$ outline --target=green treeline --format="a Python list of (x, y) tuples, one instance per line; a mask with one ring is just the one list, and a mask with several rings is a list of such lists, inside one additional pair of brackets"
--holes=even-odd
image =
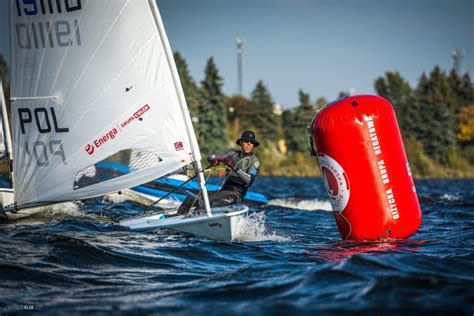
[[(308, 128), (316, 110), (326, 104), (327, 100), (323, 96), (313, 101), (308, 93), (301, 90), (297, 91), (300, 103), (289, 109), (283, 109), (275, 103), (268, 88), (263, 81), (259, 81), (251, 92), (249, 98), (238, 95), (226, 96), (223, 91), (223, 79), (213, 58), (208, 59), (204, 69), (204, 79), (198, 84), (190, 74), (186, 61), (179, 53), (174, 53), (175, 60), (203, 157), (238, 147), (235, 143), (244, 129), (254, 130), (261, 145), (255, 149), (262, 163), (261, 175), (286, 176), (319, 176), (319, 169), (315, 158), (308, 154)], [(437, 66), (428, 74), (421, 74), (417, 86), (413, 88), (398, 72), (388, 72), (375, 80), (374, 84), (377, 94), (389, 100), (395, 109), (413, 174), (417, 177), (474, 177), (474, 86), (468, 73), (461, 75), (453, 71), (445, 73)], [(8, 85), (8, 68), (3, 58), (0, 54), (0, 77), (4, 82), (4, 87)], [(341, 91), (339, 98), (349, 94)]]
[(190, 74), (186, 61), (179, 53), (174, 53), (175, 60), (203, 157), (238, 147), (235, 142), (243, 131), (247, 129), (254, 130), (261, 145), (255, 149), (264, 167), (260, 170), (262, 175), (287, 176), (319, 176), (319, 170), (316, 159), (307, 155), (307, 128), (314, 114), (315, 107), (310, 101), (310, 96), (299, 90), (300, 105), (290, 110), (283, 110), (277, 107), (267, 87), (262, 81), (258, 82), (248, 98), (239, 95), (227, 96), (222, 92), (223, 82), (213, 58), (208, 59), (205, 67), (203, 81), (198, 85)]
[(474, 177), (474, 86), (468, 73), (461, 76), (453, 70), (448, 74), (444, 73), (438, 65), (428, 74), (422, 73), (417, 86), (414, 90), (398, 72), (387, 72), (384, 77), (378, 78), (375, 82), (375, 88), (378, 94), (391, 102), (395, 109), (411, 167), (417, 176), (432, 177)]
[[(251, 92), (249, 98), (237, 95), (227, 96), (222, 92), (223, 80), (212, 57), (205, 66), (205, 78), (198, 86), (190, 75), (186, 62), (180, 54), (176, 53), (175, 58), (203, 156), (236, 148), (235, 141), (243, 130), (250, 129), (255, 131), (262, 145), (255, 150), (262, 162), (261, 174), (265, 175), (282, 176), (319, 176), (319, 169), (315, 158), (309, 156), (307, 148), (308, 127), (317, 109), (328, 102), (323, 96), (312, 102), (310, 95), (302, 90), (298, 91), (299, 104), (285, 111), (276, 105), (268, 88), (263, 81), (259, 81)], [(468, 73), (460, 75), (453, 71), (446, 75), (437, 65), (429, 74), (421, 74), (417, 87), (412, 88), (398, 72), (388, 72), (382, 77), (376, 79), (374, 83), (377, 94), (389, 100), (394, 107), (402, 134), (413, 174), (418, 177), (474, 177), (474, 86)], [(341, 91), (339, 97), (348, 96), (346, 92)]]

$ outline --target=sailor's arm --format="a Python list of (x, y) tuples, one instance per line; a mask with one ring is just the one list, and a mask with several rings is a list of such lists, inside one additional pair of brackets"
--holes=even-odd
[(250, 166), (246, 172), (241, 169), (238, 169), (234, 170), (235, 172), (239, 177), (246, 185), (248, 188), (253, 183), (258, 173), (259, 169), (259, 163), (258, 159), (257, 159), (252, 162), (251, 168)]

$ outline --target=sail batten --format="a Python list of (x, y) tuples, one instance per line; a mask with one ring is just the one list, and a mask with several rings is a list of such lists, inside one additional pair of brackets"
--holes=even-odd
[[(15, 198), (18, 208), (63, 201), (88, 198), (135, 186), (166, 175), (191, 163), (200, 155), (179, 79), (165, 34), (161, 31), (151, 2), (144, 0), (127, 1), (123, 0), (78, 0), (67, 9), (42, 12), (15, 0), (10, 0), (10, 21), (12, 52), (12, 95), (17, 96), (12, 106), (12, 120), (15, 184)], [(119, 175), (107, 169), (111, 163), (121, 163), (128, 171)]]
[(39, 96), (21, 97), (10, 97), (10, 101), (15, 102), (20, 101), (24, 101), (41, 100), (55, 100), (59, 99), (59, 96), (55, 95), (51, 96)]

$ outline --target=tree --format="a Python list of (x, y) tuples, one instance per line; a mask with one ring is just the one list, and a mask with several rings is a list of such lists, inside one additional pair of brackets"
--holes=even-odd
[(299, 152), (303, 152), (307, 150), (308, 146), (307, 140), (308, 138), (308, 128), (314, 116), (314, 108), (311, 106), (309, 94), (304, 93), (302, 90), (299, 90), (299, 98), (300, 104), (298, 107), (291, 110), (284, 111), (282, 118), (283, 127), (285, 132), (285, 137), (287, 145), (288, 151)]
[(376, 80), (374, 85), (378, 95), (388, 100), (394, 107), (400, 127), (402, 131), (406, 131), (406, 120), (408, 117), (409, 107), (413, 105), (413, 91), (408, 82), (397, 72), (385, 72), (385, 78), (381, 77)]
[(227, 148), (228, 140), (228, 136), (226, 130), (226, 115), (224, 107), (224, 96), (222, 90), (223, 83), (218, 71), (217, 67), (212, 57), (211, 57), (206, 64), (205, 73), (205, 77), (201, 84), (201, 89), (203, 101), (199, 108), (199, 121), (198, 123), (200, 135), (200, 146), (204, 153), (209, 154), (225, 150)]
[(471, 105), (462, 107), (457, 115), (459, 120), (458, 132), (457, 137), (459, 141), (465, 144), (474, 144), (474, 104)]
[(463, 76), (461, 80), (461, 87), (458, 93), (459, 93), (460, 97), (461, 105), (465, 105), (472, 104), (474, 103), (474, 84), (471, 80), (469, 73), (466, 72)]
[(449, 77), (449, 82), (452, 90), (454, 94), (457, 98), (457, 102), (458, 108), (467, 105), (474, 103), (474, 86), (470, 78), (470, 74), (466, 72), (461, 78), (455, 70), (451, 70)]
[(320, 109), (327, 104), (328, 104), (328, 100), (326, 99), (327, 98), (321, 97), (316, 100), (316, 109)]
[(436, 158), (442, 162), (447, 163), (448, 152), (456, 145), (456, 137), (455, 133), (456, 127), (456, 119), (455, 114), (456, 100), (449, 82), (446, 76), (437, 65), (430, 74), (428, 79), (424, 74), (421, 78), (416, 93), (417, 111), (416, 116), (417, 120), (416, 125), (412, 127), (416, 133), (417, 138), (422, 141), (424, 149), (427, 154)]
[(9, 72), (7, 64), (2, 55), (0, 53), (0, 79), (3, 83), (4, 87), (8, 85), (9, 83), (8, 76), (8, 72)]
[(226, 108), (228, 124), (230, 125), (230, 138), (234, 139), (239, 136), (243, 129), (248, 129), (252, 128), (254, 127), (249, 125), (249, 119), (248, 119), (251, 108), (249, 100), (243, 96), (239, 95), (236, 95), (231, 97), (226, 98), (225, 103), (225, 108)]
[(272, 141), (278, 141), (281, 137), (281, 128), (278, 116), (273, 111), (273, 107), (274, 103), (270, 94), (262, 81), (259, 81), (251, 94), (250, 103), (251, 109), (248, 118), (248, 124), (256, 128), (260, 134), (261, 139)]
[(310, 100), (310, 96), (309, 94), (304, 92), (304, 91), (300, 89), (298, 92), (299, 96), (300, 106), (302, 108), (308, 109), (312, 108)]
[(338, 95), (338, 99), (350, 96), (350, 93), (346, 91), (340, 91)]
[[(201, 97), (198, 86), (197, 86), (188, 69), (187, 63), (180, 53), (176, 52), (174, 56), (175, 61), (180, 78), (186, 100), (188, 107), (193, 118), (198, 118), (198, 114), (199, 106), (202, 102)], [(197, 124), (196, 123), (194, 127), (197, 128)], [(193, 119), (194, 124), (196, 119)]]
[(463, 99), (460, 92), (461, 88), (461, 81), (455, 69), (452, 69), (449, 74), (448, 81), (453, 92), (454, 96), (456, 99), (456, 112), (463, 105), (461, 99)]
[(283, 111), (282, 116), (282, 124), (287, 150), (292, 151), (297, 151), (298, 149), (296, 143), (295, 137), (296, 137), (295, 127), (294, 125), (296, 108), (291, 109)]

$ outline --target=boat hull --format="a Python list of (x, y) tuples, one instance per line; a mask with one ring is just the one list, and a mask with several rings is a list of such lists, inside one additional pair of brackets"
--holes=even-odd
[(248, 207), (244, 205), (233, 205), (227, 207), (217, 208), (213, 209), (213, 215), (209, 217), (207, 215), (189, 216), (178, 215), (174, 214), (170, 216), (162, 213), (124, 220), (120, 222), (120, 225), (129, 228), (133, 230), (142, 231), (160, 229), (170, 229), (216, 240), (222, 240), (229, 241), (237, 239), (239, 236), (240, 228), (243, 218), (248, 211)]
[(12, 205), (14, 202), (14, 190), (10, 188), (0, 188), (0, 219), (5, 220), (15, 220), (25, 218), (33, 215), (44, 210), (40, 207), (28, 208), (19, 210), (15, 212), (7, 211), (4, 210), (4, 207)]
[[(38, 215), (38, 213), (56, 212), (59, 211), (63, 212), (65, 208), (66, 209), (70, 209), (72, 207), (69, 205), (74, 205), (74, 207), (79, 207), (78, 203), (65, 202), (61, 202), (34, 207), (26, 208), (12, 211), (11, 207), (14, 203), (14, 190), (10, 188), (0, 188), (0, 220), (7, 221), (14, 220), (18, 220)], [(8, 211), (4, 209), (7, 207)]]

